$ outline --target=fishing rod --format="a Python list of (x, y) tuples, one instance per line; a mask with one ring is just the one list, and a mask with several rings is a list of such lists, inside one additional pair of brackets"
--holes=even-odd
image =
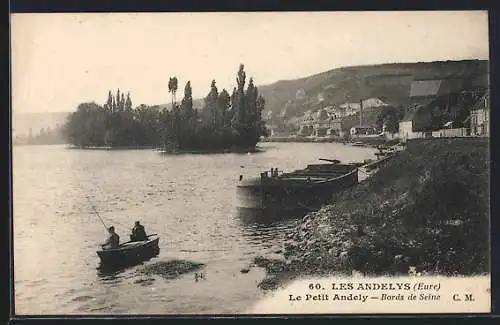
[(99, 219), (102, 223), (104, 227), (105, 227), (107, 231), (109, 229), (97, 211), (95, 207), (88, 196), (85, 195), (85, 196), (89, 202), (94, 212)]

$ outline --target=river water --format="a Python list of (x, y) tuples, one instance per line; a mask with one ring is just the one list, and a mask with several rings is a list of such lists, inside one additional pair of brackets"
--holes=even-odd
[[(181, 155), (169, 156), (151, 150), (74, 150), (59, 146), (17, 146), (13, 148), (13, 198), (15, 311), (17, 315), (50, 314), (201, 314), (245, 313), (266, 295), (257, 285), (264, 277), (263, 269), (251, 268), (247, 274), (240, 271), (248, 267), (255, 256), (272, 254), (281, 249), (286, 229), (292, 225), (290, 220), (269, 223), (243, 218), (236, 212), (236, 186), (239, 175), (257, 176), (260, 171), (274, 167), (287, 171), (304, 167), (309, 163), (318, 163), (317, 158), (334, 158), (346, 162), (373, 158), (374, 149), (326, 143), (262, 143), (263, 152), (250, 154)], [(114, 225), (122, 241), (126, 241), (134, 221), (141, 220), (148, 233), (158, 233), (160, 237), (160, 255), (142, 264), (111, 274), (103, 274), (97, 270), (98, 262), (96, 251), (107, 235), (103, 225), (93, 212), (93, 204), (107, 225)], [(205, 264), (198, 272), (203, 278), (197, 278), (192, 271), (173, 279), (166, 279), (160, 275), (141, 273), (145, 266), (175, 259), (186, 260)]]

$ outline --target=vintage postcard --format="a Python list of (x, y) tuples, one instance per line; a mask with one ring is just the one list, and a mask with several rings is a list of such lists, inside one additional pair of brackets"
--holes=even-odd
[(490, 286), (490, 168), (489, 157), (490, 119), (488, 13), (484, 11), (125, 13), (40, 13), (11, 15), (13, 184), (13, 242), (15, 315), (120, 315), (363, 314), (489, 313), (491, 309)]

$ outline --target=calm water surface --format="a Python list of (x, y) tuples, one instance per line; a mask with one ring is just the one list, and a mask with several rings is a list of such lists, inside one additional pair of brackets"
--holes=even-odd
[[(187, 155), (167, 156), (147, 150), (106, 151), (94, 150), (71, 150), (61, 146), (17, 146), (13, 148), (13, 181), (15, 304), (16, 314), (131, 314), (208, 313), (245, 313), (265, 295), (257, 286), (265, 274), (260, 268), (253, 268), (245, 275), (239, 271), (249, 265), (255, 256), (270, 254), (282, 248), (285, 230), (291, 226), (291, 220), (264, 224), (240, 217), (236, 211), (235, 188), (240, 174), (254, 176), (263, 170), (277, 167), (286, 171), (304, 167), (309, 163), (317, 163), (318, 158), (335, 158), (347, 162), (373, 158), (374, 149), (345, 146), (340, 144), (306, 143), (264, 143), (265, 152), (252, 154)], [(99, 274), (96, 250), (107, 234), (86, 197), (90, 199), (108, 225), (114, 225), (122, 241), (126, 241), (134, 220), (141, 220), (148, 232), (160, 234), (160, 254), (145, 265), (178, 259), (204, 263), (204, 280), (196, 281), (193, 273), (187, 273), (175, 279), (166, 280), (160, 276), (142, 274), (140, 265), (109, 275)]]

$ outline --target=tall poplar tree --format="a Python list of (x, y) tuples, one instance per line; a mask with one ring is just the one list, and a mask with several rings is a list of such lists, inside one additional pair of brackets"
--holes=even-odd
[(205, 101), (204, 115), (206, 120), (206, 125), (210, 126), (212, 128), (216, 128), (217, 126), (217, 113), (216, 115), (217, 106), (218, 90), (216, 86), (216, 81), (212, 80), (209, 94), (206, 96)]
[(237, 122), (240, 129), (244, 126), (246, 119), (245, 95), (244, 90), (246, 75), (243, 64), (240, 65), (236, 80), (237, 82), (237, 91), (236, 93), (238, 106), (237, 113)]
[(245, 111), (246, 119), (244, 122), (245, 126), (250, 127), (251, 127), (255, 126), (256, 120), (256, 110), (257, 94), (257, 90), (253, 82), (253, 78), (250, 78), (245, 96)]
[(130, 91), (129, 93), (128, 91), (125, 103), (125, 110), (130, 111), (132, 110), (132, 103), (130, 95)]
[(188, 81), (185, 86), (184, 91), (184, 96), (181, 103), (182, 115), (183, 118), (186, 126), (189, 131), (194, 131), (195, 124), (194, 117), (193, 105), (192, 90), (191, 86), (190, 81)]
[(111, 90), (109, 90), (108, 95), (107, 101), (105, 105), (104, 104), (104, 108), (107, 110), (105, 111), (111, 111), (113, 106), (113, 96)]
[(124, 93), (121, 94), (120, 105), (120, 109), (123, 111), (125, 107), (125, 98)]
[(171, 93), (172, 103), (172, 110), (174, 109), (176, 100), (176, 94), (178, 87), (178, 81), (177, 77), (174, 76), (169, 79), (169, 85), (168, 83), (169, 92)]
[(220, 93), (217, 99), (217, 115), (220, 117), (221, 121), (220, 125), (225, 128), (231, 127), (230, 126), (232, 116), (230, 116), (230, 103), (231, 99), (229, 93), (225, 90), (227, 89), (223, 89)]
[(116, 98), (116, 109), (117, 111), (121, 111), (122, 106), (121, 105), (121, 96), (120, 89), (117, 89)]

